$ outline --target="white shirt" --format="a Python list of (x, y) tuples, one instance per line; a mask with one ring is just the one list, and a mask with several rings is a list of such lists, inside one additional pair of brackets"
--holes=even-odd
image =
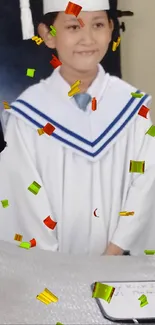
[[(35, 237), (38, 247), (49, 250), (70, 253), (96, 254), (101, 255), (111, 241), (125, 250), (131, 250), (131, 254), (143, 253), (144, 249), (155, 249), (155, 237), (152, 232), (155, 216), (154, 196), (155, 190), (155, 141), (153, 137), (144, 134), (152, 124), (150, 118), (146, 119), (137, 114), (142, 105), (149, 107), (152, 98), (146, 94), (140, 99), (131, 97), (131, 91), (136, 93), (137, 89), (116, 77), (106, 74), (100, 64), (98, 75), (88, 90), (89, 94), (97, 99), (97, 110), (93, 112), (89, 103), (86, 113), (78, 108), (73, 98), (68, 98), (69, 85), (61, 76), (58, 67), (49, 78), (29, 88), (11, 105), (10, 116), (6, 129), (5, 140), (9, 146), (1, 153), (0, 170), (0, 199), (9, 199), (9, 207), (5, 209), (0, 205), (0, 239), (12, 241), (15, 233), (23, 234), (23, 241), (28, 241)], [(130, 160), (145, 161), (145, 174), (129, 173)], [(37, 130), (48, 123), (53, 124), (56, 129), (51, 136), (45, 135), (39, 136)], [(53, 231), (44, 225), (43, 220), (49, 215), (58, 223)], [(27, 189), (34, 180), (42, 186), (38, 195), (34, 195)], [(119, 217), (119, 211), (135, 211), (134, 216)], [(99, 217), (94, 216), (94, 209), (97, 209), (96, 213)]]

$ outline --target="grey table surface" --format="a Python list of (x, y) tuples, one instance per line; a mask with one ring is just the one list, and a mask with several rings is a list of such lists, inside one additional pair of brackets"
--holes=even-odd
[[(27, 250), (18, 247), (17, 244), (11, 244), (0, 240), (0, 324), (55, 324), (59, 322), (65, 325), (70, 324), (112, 324), (108, 320), (104, 319), (95, 301), (92, 297), (90, 286), (94, 281), (128, 281), (155, 280), (155, 257), (134, 257), (130, 256), (118, 257), (105, 257), (74, 255), (74, 256), (58, 253), (54, 253), (37, 249), (37, 247)], [(56, 303), (46, 305), (37, 300), (36, 296), (44, 290), (46, 287), (55, 294), (60, 300)]]

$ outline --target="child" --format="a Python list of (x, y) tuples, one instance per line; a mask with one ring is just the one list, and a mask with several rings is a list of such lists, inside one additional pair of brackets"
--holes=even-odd
[[(44, 0), (44, 11), (46, 15), (43, 23), (39, 25), (38, 31), (47, 46), (52, 49), (56, 48), (59, 60), (62, 64), (56, 68), (50, 77), (29, 88), (11, 105), (11, 109), (6, 114), (10, 114), (6, 129), (5, 136), (7, 147), (1, 154), (0, 167), (0, 200), (8, 200), (9, 206), (5, 209), (1, 204), (0, 211), (0, 239), (12, 241), (15, 233), (23, 235), (23, 240), (28, 241), (35, 237), (38, 248), (49, 250), (70, 253), (122, 255), (125, 250), (130, 250), (133, 255), (141, 253), (146, 249), (155, 249), (155, 237), (151, 231), (154, 225), (155, 213), (154, 201), (155, 181), (155, 145), (153, 137), (146, 135), (152, 124), (148, 113), (146, 118), (138, 114), (142, 106), (150, 107), (151, 97), (143, 93), (141, 98), (135, 98), (130, 94), (137, 92), (136, 88), (117, 78), (107, 74), (99, 63), (107, 52), (112, 35), (113, 23), (110, 19), (109, 6), (108, 0), (76, 0), (76, 4), (83, 7), (78, 16), (66, 14), (67, 0)], [(67, 96), (71, 87), (77, 80), (81, 80), (80, 89), (80, 95)], [(43, 128), (48, 122), (56, 128), (50, 137), (47, 133), (39, 135), (37, 130)], [(133, 166), (131, 161), (145, 161), (140, 172), (136, 173), (128, 169)], [(41, 187), (37, 196), (27, 189), (35, 180)], [(54, 229), (47, 227), (44, 221), (48, 216), (57, 223)], [(92, 111), (92, 100), (95, 96), (97, 103), (97, 109)], [(56, 35), (52, 36), (49, 28), (50, 24), (56, 28)], [(128, 216), (120, 216), (121, 211), (134, 212)], [(83, 28), (79, 22), (79, 18), (84, 22)]]

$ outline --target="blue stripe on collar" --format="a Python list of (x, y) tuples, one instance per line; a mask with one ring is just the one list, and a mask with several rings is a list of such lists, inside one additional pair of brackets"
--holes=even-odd
[[(142, 104), (142, 103), (148, 96), (149, 95), (145, 95), (143, 98), (143, 101), (142, 100), (140, 101), (133, 111), (129, 116), (119, 128), (96, 152), (92, 153), (80, 147), (61, 137), (55, 133), (51, 133), (53, 134), (51, 136), (77, 150), (78, 150), (91, 157), (94, 158), (99, 154), (100, 154), (102, 150), (106, 148), (109, 143), (118, 135), (132, 118), (137, 112), (141, 106)], [(11, 108), (17, 112), (22, 115), (33, 124), (37, 126), (39, 128), (43, 128), (44, 126), (37, 122), (15, 106), (11, 105)], [(103, 138), (103, 133), (105, 133), (105, 130), (102, 134), (102, 138), (101, 137), (101, 136), (97, 139), (101, 138), (100, 140)], [(90, 142), (89, 142), (91, 146), (92, 148), (92, 143)], [(85, 141), (79, 140), (83, 142)], [(47, 120), (50, 121), (50, 119)], [(113, 123), (112, 121), (111, 125)], [(97, 140), (93, 141), (96, 142), (96, 141)], [(145, 99), (144, 98), (145, 96)]]
[[(93, 148), (94, 146), (100, 142), (100, 140), (102, 140), (113, 127), (121, 118), (124, 115), (136, 98), (132, 97), (123, 109), (113, 121), (99, 137), (93, 142), (91, 142), (84, 138), (69, 130), (50, 118), (46, 115), (35, 108), (31, 105), (24, 101), (19, 99), (19, 100), (15, 101), (24, 105), (37, 114), (48, 121), (50, 123), (64, 132), (76, 139), (84, 143)], [(149, 95), (144, 95), (146, 96), (143, 96), (139, 103), (141, 105), (145, 100), (148, 96)], [(140, 93), (139, 89), (136, 93)], [(11, 106), (12, 108), (12, 105)]]

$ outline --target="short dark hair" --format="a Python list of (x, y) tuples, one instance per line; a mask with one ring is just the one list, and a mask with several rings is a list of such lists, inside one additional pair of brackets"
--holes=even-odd
[[(59, 12), (50, 12), (46, 14), (42, 17), (42, 21), (40, 22), (44, 23), (50, 30), (50, 25), (53, 25), (55, 20), (56, 20), (57, 16), (58, 16)], [(110, 23), (110, 20), (114, 20), (116, 16), (116, 12), (113, 10), (106, 10), (107, 16)]]

